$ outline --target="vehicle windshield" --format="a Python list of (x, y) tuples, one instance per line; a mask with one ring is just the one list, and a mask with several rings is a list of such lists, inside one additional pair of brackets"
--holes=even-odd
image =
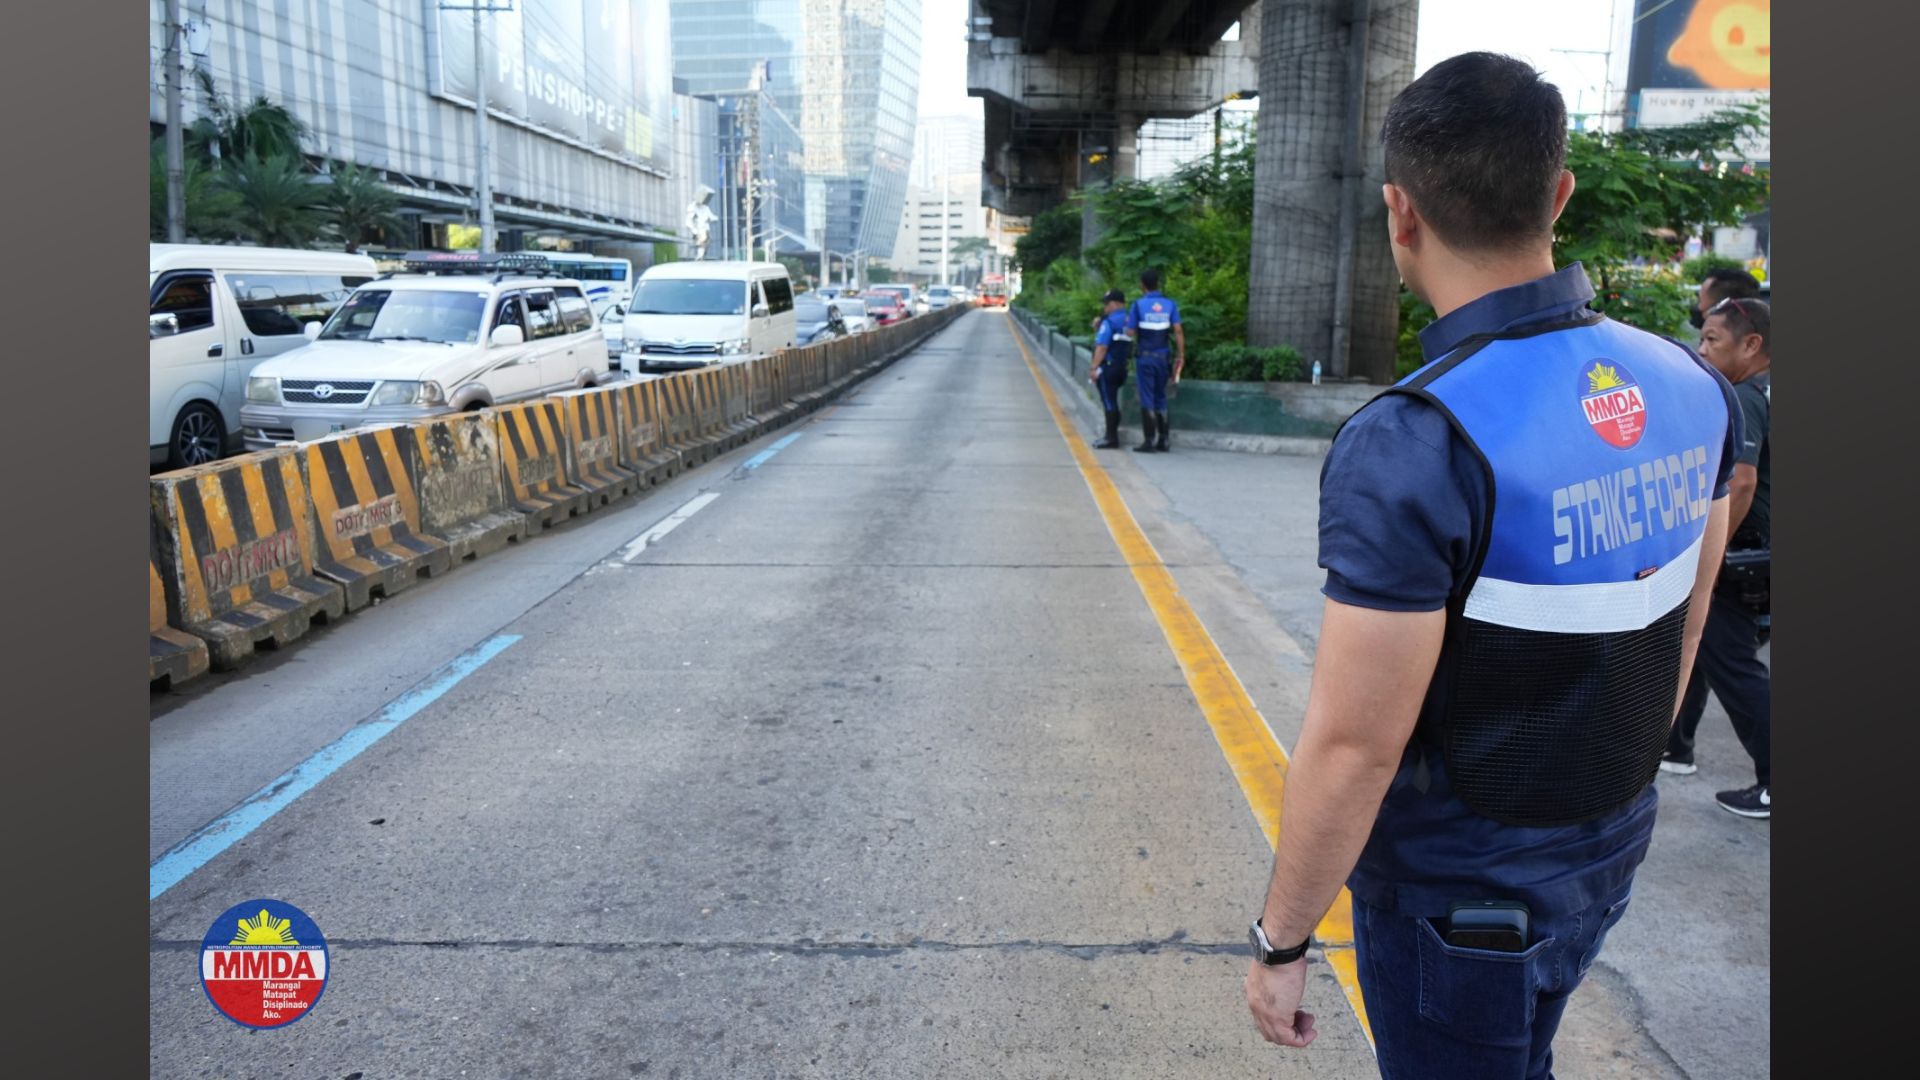
[(826, 321), (828, 317), (828, 306), (821, 302), (810, 302), (804, 301), (797, 301), (795, 307), (796, 319), (805, 322)]
[(477, 343), (487, 298), (485, 293), (436, 290), (403, 290), (362, 288), (351, 295), (328, 322), (318, 337), (323, 340), (410, 340), (460, 344)]
[(629, 311), (633, 314), (695, 315), (739, 315), (745, 313), (746, 284), (738, 280), (667, 278), (650, 278), (639, 281)]
[(863, 316), (866, 312), (866, 304), (860, 300), (836, 300), (833, 305), (844, 315)]
[(944, 297), (952, 295), (952, 291), (946, 288), (937, 286), (932, 288), (928, 291), (930, 296)]

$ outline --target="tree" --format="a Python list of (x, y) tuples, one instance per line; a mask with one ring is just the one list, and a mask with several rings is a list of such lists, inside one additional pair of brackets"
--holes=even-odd
[(978, 270), (984, 261), (983, 257), (991, 248), (990, 242), (984, 237), (975, 235), (958, 238), (951, 245), (949, 249), (950, 258), (963, 266), (973, 266), (977, 273), (967, 276), (970, 281), (978, 281)]
[(332, 227), (343, 241), (347, 252), (356, 253), (363, 242), (379, 243), (383, 233), (402, 234), (407, 226), (397, 211), (399, 197), (378, 180), (373, 173), (354, 164), (348, 164), (334, 171), (331, 184), (324, 191), (322, 202)]
[(1556, 226), (1555, 261), (1560, 265), (1580, 260), (1596, 283), (1598, 309), (1623, 322), (1660, 333), (1672, 333), (1685, 320), (1691, 299), (1688, 283), (1660, 267), (1672, 261), (1681, 238), (1716, 226), (1733, 225), (1767, 204), (1770, 194), (1769, 171), (1740, 163), (1739, 143), (1747, 136), (1766, 130), (1768, 113), (1763, 105), (1748, 105), (1718, 112), (1695, 124), (1605, 132), (1574, 132), (1569, 139), (1567, 166), (1576, 176), (1576, 188)]
[(218, 176), (219, 184), (238, 198), (237, 219), (241, 234), (253, 244), (275, 247), (305, 248), (313, 246), (322, 236), (326, 226), (322, 201), (325, 194), (296, 158), (282, 155), (265, 158), (249, 158), (227, 165)]
[(1080, 207), (1070, 200), (1033, 217), (1029, 232), (1016, 242), (1014, 261), (1024, 272), (1037, 274), (1058, 258), (1080, 255), (1081, 221)]
[(195, 75), (206, 101), (206, 115), (188, 127), (184, 135), (188, 150), (206, 162), (241, 161), (248, 157), (266, 158), (299, 155), (309, 128), (290, 111), (261, 94), (243, 106), (236, 106), (217, 91), (210, 72), (196, 68)]
[[(214, 175), (196, 158), (186, 157), (183, 171), (186, 233), (189, 238), (205, 241), (229, 240), (237, 234), (238, 197), (217, 183)], [(150, 240), (163, 241), (167, 236), (167, 183), (164, 140), (155, 139), (152, 144), (150, 158)]]

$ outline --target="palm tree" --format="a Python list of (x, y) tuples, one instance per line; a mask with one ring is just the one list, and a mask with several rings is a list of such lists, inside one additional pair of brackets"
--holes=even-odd
[[(183, 179), (186, 231), (190, 238), (202, 240), (230, 240), (237, 232), (238, 196), (216, 183), (216, 177), (197, 159), (190, 156), (184, 160)], [(167, 186), (164, 140), (155, 139), (152, 145), (150, 161), (150, 238), (159, 241), (167, 238)]]
[(327, 225), (321, 205), (324, 194), (294, 156), (278, 155), (265, 158), (251, 157), (229, 164), (219, 175), (219, 184), (238, 198), (237, 217), (242, 235), (251, 242), (263, 246), (301, 248), (311, 247), (322, 235)]
[(400, 234), (407, 227), (397, 211), (399, 198), (370, 171), (350, 163), (334, 171), (331, 185), (324, 192), (323, 201), (332, 226), (344, 242), (346, 252), (357, 253), (362, 242), (380, 242), (382, 232)]
[(190, 126), (184, 134), (189, 150), (206, 161), (241, 161), (249, 157), (265, 159), (280, 156), (297, 156), (309, 129), (286, 108), (261, 95), (239, 108), (219, 93), (209, 73), (202, 69), (195, 72), (206, 101), (207, 115)]

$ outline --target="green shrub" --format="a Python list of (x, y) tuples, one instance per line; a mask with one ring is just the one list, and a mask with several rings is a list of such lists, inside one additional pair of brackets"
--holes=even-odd
[(1204, 380), (1256, 382), (1261, 381), (1296, 381), (1302, 378), (1304, 367), (1302, 355), (1291, 346), (1255, 347), (1237, 342), (1213, 345), (1194, 352), (1182, 376)]
[(1746, 271), (1746, 264), (1741, 260), (1712, 253), (1707, 253), (1684, 261), (1681, 266), (1681, 278), (1685, 282), (1697, 285), (1705, 281), (1709, 272), (1719, 269)]

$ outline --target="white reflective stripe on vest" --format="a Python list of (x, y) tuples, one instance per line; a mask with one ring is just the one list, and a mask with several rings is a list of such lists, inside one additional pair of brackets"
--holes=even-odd
[(1703, 539), (1696, 539), (1686, 551), (1645, 579), (1620, 582), (1556, 585), (1528, 584), (1480, 576), (1467, 599), (1464, 612), (1467, 618), (1496, 625), (1534, 631), (1571, 634), (1612, 633), (1639, 630), (1655, 622), (1689, 597), (1696, 580)]

